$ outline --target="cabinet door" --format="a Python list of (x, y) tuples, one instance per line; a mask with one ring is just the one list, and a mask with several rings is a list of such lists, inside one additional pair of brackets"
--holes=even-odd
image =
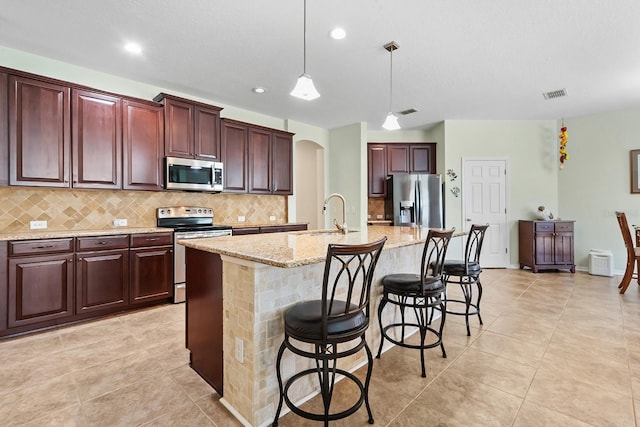
[(555, 240), (554, 255), (556, 264), (574, 264), (573, 232), (558, 232), (555, 236)]
[(194, 105), (170, 98), (164, 98), (165, 126), (165, 155), (168, 156), (193, 158), (194, 154)]
[(248, 146), (247, 135), (247, 126), (240, 123), (222, 120), (221, 149), (222, 160), (224, 165), (224, 172), (223, 179), (225, 192), (238, 193), (246, 193), (248, 188), (247, 183), (247, 150)]
[(9, 127), (7, 126), (5, 121), (8, 116), (8, 74), (0, 72), (0, 116), (2, 124), (0, 127), (0, 186), (4, 186), (8, 185), (8, 169), (9, 163), (8, 158), (9, 148)]
[(73, 122), (72, 144), (73, 154), (72, 158), (73, 172), (72, 186), (78, 188), (98, 188), (117, 189), (121, 188), (122, 146), (122, 102), (120, 98), (81, 90), (72, 90), (72, 106)]
[(368, 197), (386, 197), (387, 158), (387, 153), (386, 146), (382, 144), (378, 145), (368, 144), (368, 193)]
[(173, 294), (172, 284), (173, 280), (173, 246), (160, 246), (158, 247), (153, 247), (134, 249), (130, 249), (130, 303), (134, 304), (170, 298)]
[(274, 131), (272, 143), (272, 165), (271, 169), (272, 177), (272, 194), (285, 195), (289, 195), (293, 194), (292, 154), (292, 135), (276, 132)]
[(421, 144), (417, 145), (410, 145), (409, 149), (410, 167), (410, 172), (417, 173), (435, 173), (435, 144)]
[(271, 148), (272, 132), (266, 130), (254, 128), (248, 128), (249, 149), (248, 164), (249, 185), (248, 190), (250, 193), (261, 194), (271, 194)]
[(76, 254), (76, 314), (97, 311), (108, 311), (112, 309), (117, 310), (128, 304), (128, 283), (129, 249), (120, 249), (109, 251), (86, 252)]
[(535, 263), (539, 265), (550, 264), (555, 264), (554, 247), (554, 242), (555, 238), (554, 233), (550, 232), (536, 232), (535, 237)]
[(8, 327), (10, 328), (69, 317), (73, 315), (73, 254), (68, 254), (10, 258), (8, 264), (9, 268), (8, 289)]
[(387, 147), (387, 154), (388, 158), (387, 167), (387, 174), (400, 173), (406, 173), (410, 172), (409, 165), (409, 149), (408, 145), (388, 144)]
[(163, 172), (162, 168), (164, 152), (164, 119), (162, 105), (152, 105), (125, 99), (123, 103), (123, 152), (123, 189), (130, 190), (161, 190), (163, 186)]
[(69, 187), (70, 135), (70, 87), (48, 83), (21, 77), (9, 76), (9, 133), (10, 185), (58, 187)]
[(196, 106), (194, 111), (195, 119), (195, 157), (200, 159), (209, 160), (215, 160), (219, 161), (220, 157), (220, 124), (219, 109), (207, 108)]

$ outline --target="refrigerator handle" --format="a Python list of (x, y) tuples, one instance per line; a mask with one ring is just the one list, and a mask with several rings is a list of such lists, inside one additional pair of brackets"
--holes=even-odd
[(416, 183), (415, 212), (416, 217), (415, 220), (416, 225), (422, 226), (422, 194), (421, 183), (420, 179), (416, 179)]

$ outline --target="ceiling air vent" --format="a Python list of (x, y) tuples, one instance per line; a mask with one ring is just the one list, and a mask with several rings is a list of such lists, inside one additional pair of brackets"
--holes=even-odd
[(567, 96), (567, 92), (565, 88), (557, 90), (556, 90), (543, 93), (544, 98), (548, 100), (549, 99), (553, 99)]
[(418, 110), (414, 108), (411, 108), (398, 112), (398, 114), (403, 115), (407, 115), (412, 114), (418, 112)]

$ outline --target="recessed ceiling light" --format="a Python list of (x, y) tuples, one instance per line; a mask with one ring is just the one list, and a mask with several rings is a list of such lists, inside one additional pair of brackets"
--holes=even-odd
[(136, 55), (141, 54), (142, 50), (141, 46), (137, 43), (133, 42), (129, 42), (125, 44), (124, 49), (128, 52)]
[(333, 39), (340, 40), (345, 38), (346, 37), (346, 33), (344, 29), (338, 27), (331, 30), (330, 34)]
[(259, 87), (254, 87), (252, 90), (253, 92), (258, 94), (262, 94), (266, 92), (266, 89), (264, 87), (260, 87), (258, 86)]

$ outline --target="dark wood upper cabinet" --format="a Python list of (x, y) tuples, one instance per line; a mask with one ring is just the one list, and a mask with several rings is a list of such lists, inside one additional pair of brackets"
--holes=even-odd
[(414, 173), (436, 173), (435, 144), (421, 144), (419, 145), (409, 145), (410, 172)]
[[(8, 149), (9, 141), (9, 127), (4, 125), (0, 127), (0, 186), (4, 186), (8, 185), (8, 169), (9, 163), (8, 159), (9, 147)], [(8, 74), (0, 72), (0, 119), (3, 125), (8, 118)]]
[(165, 134), (165, 156), (192, 158), (207, 160), (218, 160), (220, 152), (220, 112), (222, 108), (199, 103), (171, 95), (161, 93), (153, 99), (157, 102), (161, 102), (164, 106)]
[(409, 162), (409, 145), (389, 144), (387, 146), (387, 153), (388, 157), (387, 170), (388, 174), (399, 173), (410, 173)]
[(272, 143), (272, 194), (289, 195), (293, 194), (293, 174), (292, 165), (293, 149), (292, 134), (288, 133), (274, 132)]
[(69, 187), (71, 134), (70, 129), (70, 88), (59, 84), (45, 82), (19, 76), (9, 76), (9, 184), (14, 185), (43, 186), (50, 187)]
[(72, 153), (73, 177), (72, 186), (76, 188), (93, 188), (116, 189), (121, 188), (122, 164), (122, 100), (118, 97), (82, 90), (72, 89)]
[(368, 162), (368, 197), (384, 197), (386, 193), (387, 161), (387, 150), (385, 144), (368, 144), (368, 154), (367, 158)]
[(248, 189), (247, 181), (248, 179), (247, 169), (248, 155), (248, 124), (227, 119), (221, 119), (221, 155), (224, 168), (224, 172), (223, 179), (225, 192), (246, 193)]
[(249, 127), (248, 131), (249, 149), (249, 163), (248, 167), (249, 175), (249, 192), (259, 194), (271, 194), (271, 179), (272, 175), (271, 158), (272, 132), (264, 129)]
[(123, 99), (123, 190), (151, 190), (160, 191), (163, 187), (163, 175), (164, 135), (164, 122), (163, 107), (158, 104), (145, 103), (133, 100)]
[[(221, 140), (222, 154), (226, 178), (225, 191), (234, 192), (248, 192), (254, 194), (268, 194), (289, 195), (293, 193), (292, 182), (292, 142), (293, 134), (288, 132), (222, 118), (222, 136)], [(241, 177), (246, 177), (248, 184), (240, 188)], [(246, 152), (240, 152), (241, 147), (246, 147)], [(241, 159), (245, 159), (244, 164), (240, 165)]]

